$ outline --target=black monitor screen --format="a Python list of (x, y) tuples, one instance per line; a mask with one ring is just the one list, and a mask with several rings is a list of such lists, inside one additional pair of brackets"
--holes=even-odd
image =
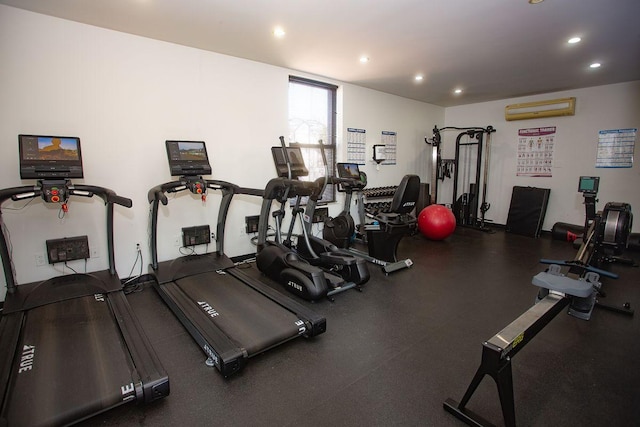
[(19, 135), (20, 175), (22, 179), (45, 179), (68, 178), (82, 178), (83, 174), (80, 139), (76, 137), (46, 136), (33, 135)]
[(579, 180), (579, 186), (578, 191), (584, 193), (597, 193), (599, 185), (599, 177), (581, 176)]
[(211, 174), (211, 169), (204, 141), (186, 141), (166, 140), (166, 146), (169, 164), (172, 176), (196, 175)]
[(360, 180), (360, 173), (358, 164), (352, 163), (337, 163), (337, 170), (339, 178), (346, 178)]
[[(292, 178), (303, 176), (307, 176), (309, 173), (305, 165), (301, 149), (298, 147), (287, 147), (287, 152), (291, 166)], [(282, 147), (272, 147), (272, 153), (277, 172), (279, 177), (288, 177), (288, 171), (287, 164)]]

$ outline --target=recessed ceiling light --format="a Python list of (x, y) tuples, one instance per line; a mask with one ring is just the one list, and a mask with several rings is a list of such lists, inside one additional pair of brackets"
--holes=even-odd
[(366, 56), (361, 56), (359, 60), (360, 62), (364, 64), (364, 63), (368, 63), (370, 60), (370, 58)]
[(601, 63), (595, 62), (591, 64), (590, 63), (589, 67), (595, 69), (595, 68), (599, 68), (601, 65)]
[(285, 30), (282, 27), (278, 26), (279, 27), (275, 27), (273, 31), (273, 35), (277, 38), (283, 38), (286, 34)]
[(571, 38), (567, 41), (569, 44), (573, 44), (578, 43), (581, 41), (581, 38), (576, 36)]
[(529, 4), (538, 4), (543, 2), (545, 0), (528, 0)]
[(462, 89), (458, 88), (453, 91), (455, 95), (456, 94), (460, 94), (464, 91)]
[(418, 82), (423, 80), (424, 78), (424, 76), (420, 75), (416, 75), (414, 79), (416, 80), (414, 81), (418, 81)]

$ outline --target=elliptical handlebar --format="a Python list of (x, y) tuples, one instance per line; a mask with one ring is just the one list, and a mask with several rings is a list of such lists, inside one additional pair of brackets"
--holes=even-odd
[(288, 153), (284, 136), (279, 136), (279, 140), (281, 144), (283, 155), (287, 166), (288, 172), (288, 179), (292, 179), (292, 173), (291, 162)]

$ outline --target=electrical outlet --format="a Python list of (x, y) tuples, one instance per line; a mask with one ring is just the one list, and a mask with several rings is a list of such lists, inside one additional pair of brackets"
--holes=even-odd
[(182, 236), (183, 235), (179, 234), (174, 237), (174, 246), (177, 247), (181, 247), (182, 245)]
[(140, 242), (136, 242), (136, 252), (140, 251), (142, 248), (142, 246)]
[(95, 247), (90, 247), (90, 258), (99, 258), (100, 256), (100, 252), (99, 248)]
[(43, 266), (46, 265), (46, 260), (45, 255), (43, 252), (39, 252), (34, 254), (35, 261), (35, 265), (39, 267), (39, 266)]

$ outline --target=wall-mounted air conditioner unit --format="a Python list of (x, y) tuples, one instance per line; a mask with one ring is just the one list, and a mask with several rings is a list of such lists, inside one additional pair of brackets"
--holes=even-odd
[(550, 117), (574, 115), (576, 98), (572, 97), (566, 98), (552, 100), (524, 103), (508, 105), (505, 108), (505, 118), (507, 121), (528, 119)]

